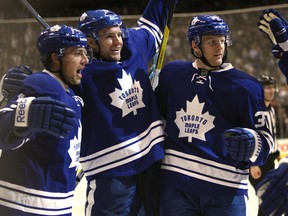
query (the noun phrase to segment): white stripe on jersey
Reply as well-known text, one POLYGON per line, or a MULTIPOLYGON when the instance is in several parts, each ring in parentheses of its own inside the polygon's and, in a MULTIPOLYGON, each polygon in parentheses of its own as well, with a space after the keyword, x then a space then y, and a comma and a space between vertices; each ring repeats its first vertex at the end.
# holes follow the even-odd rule
POLYGON ((142 157, 149 153, 149 152, 152 147, 160 142, 164 141, 164 137, 163 122, 160 120, 154 122, 142 133, 138 136, 132 138, 128 140, 105 149, 88 156, 80 158, 80 162, 82 167, 85 171, 85 175, 88 176, 110 169, 114 168, 121 165, 129 163, 142 157))
POLYGON ((228 187, 236 188, 241 189, 248 189, 248 181, 249 169, 241 170, 229 165, 223 164, 210 160, 209 160, 170 149, 165 150, 165 155, 164 159, 162 163, 161 169, 169 170, 201 180, 228 187))
POLYGON ((74 190, 68 193, 50 192, 32 189, 27 188, 19 185, 8 183, 9 182, 0 181, 0 205, 6 206, 24 212, 51 216, 54 215, 58 215, 67 214, 72 212, 72 208, 71 203, 73 202, 74 190))
POLYGON ((160 51, 158 50, 161 44, 162 40, 163 34, 157 25, 148 20, 143 17, 141 17, 138 22, 139 27, 142 28, 146 29, 154 36, 155 40, 156 52, 160 51))
POLYGON ((272 149, 271 147, 270 153, 273 153, 277 151, 278 147, 277 141, 276 138, 276 117, 274 108, 271 106, 269 106, 267 110, 267 114, 266 118, 268 127, 274 139, 274 142, 275 144, 272 149))

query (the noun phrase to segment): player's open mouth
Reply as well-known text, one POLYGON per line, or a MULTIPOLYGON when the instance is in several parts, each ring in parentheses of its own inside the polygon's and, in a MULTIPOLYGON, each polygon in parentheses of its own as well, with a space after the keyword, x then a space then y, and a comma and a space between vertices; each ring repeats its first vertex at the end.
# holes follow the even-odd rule
POLYGON ((77 69, 76 74, 77 79, 81 79, 82 78, 82 74, 81 71, 83 70, 78 70, 77 69))
POLYGON ((112 51, 112 53, 116 53, 116 54, 120 53, 120 49, 115 49, 110 51, 112 51))

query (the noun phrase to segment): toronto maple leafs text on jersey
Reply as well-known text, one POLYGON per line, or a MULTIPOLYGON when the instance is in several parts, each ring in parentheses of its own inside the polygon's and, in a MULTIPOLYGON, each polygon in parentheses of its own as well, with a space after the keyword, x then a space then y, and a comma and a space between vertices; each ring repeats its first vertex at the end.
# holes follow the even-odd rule
POLYGON ((165 26, 168 10, 167 1, 157 0, 151 0, 147 6, 143 15, 138 22, 139 26, 135 28, 127 28, 129 37, 123 38, 123 47, 121 53, 121 61, 117 62, 111 62, 94 59, 91 64, 87 64, 82 72, 83 75, 80 87, 75 87, 76 94, 79 94, 83 98, 85 105, 83 109, 83 137, 80 161, 88 181, 93 180, 97 177, 108 176, 129 176, 141 173, 157 161, 161 160, 164 156, 163 146, 165 135, 163 128, 163 122, 160 117, 157 105, 148 75, 148 63, 159 49, 165 26))

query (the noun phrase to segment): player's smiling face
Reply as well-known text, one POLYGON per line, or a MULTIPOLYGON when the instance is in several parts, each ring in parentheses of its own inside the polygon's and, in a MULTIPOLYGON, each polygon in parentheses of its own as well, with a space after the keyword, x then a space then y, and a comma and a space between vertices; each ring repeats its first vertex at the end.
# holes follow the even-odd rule
POLYGON ((80 84, 82 76, 81 72, 84 68, 87 63, 88 63, 87 52, 85 48, 75 47, 70 47, 65 49, 65 53, 63 57, 62 58, 62 71, 66 82, 72 85, 76 85, 80 84))
POLYGON ((101 58, 106 61, 110 61, 112 62, 119 61, 121 58, 121 52, 123 44, 122 33, 120 27, 116 26, 114 27, 109 27, 102 29, 98 32, 98 38, 100 57, 101 58))

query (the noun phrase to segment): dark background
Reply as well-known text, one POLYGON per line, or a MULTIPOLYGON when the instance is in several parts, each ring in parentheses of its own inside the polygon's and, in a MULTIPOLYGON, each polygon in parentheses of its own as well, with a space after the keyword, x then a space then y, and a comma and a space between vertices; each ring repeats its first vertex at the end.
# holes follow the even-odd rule
MULTIPOLYGON (((272 104, 277 111, 277 137, 280 138, 288 137, 288 86, 285 78, 279 70, 276 60, 271 53, 271 44, 265 35, 258 30, 257 23, 261 14, 264 9, 273 8, 277 9, 288 20, 288 7, 287 0, 230 0, 224 1, 214 0, 181 0, 177 6, 171 24, 171 30, 166 50, 163 64, 176 60, 185 60, 192 61, 193 57, 190 52, 189 45, 187 41, 187 27, 193 15, 207 13, 219 15, 226 21, 232 33, 232 38, 233 44, 229 49, 227 62, 231 62, 235 67, 243 71, 256 77, 263 74, 273 76, 276 78, 279 90, 277 98, 272 104)), ((28 65, 34 71, 38 71, 43 69, 39 59, 39 55, 35 45, 40 32, 43 28, 19 1, 21 0, 0 0, 0 78, 11 67, 23 64, 28 65)), ((122 19, 128 27, 137 27, 137 21, 143 12, 149 0, 35 0, 27 0, 46 21, 49 25, 60 24, 65 24, 73 26, 77 26, 77 20, 84 11, 99 9, 108 9, 120 15, 122 19)))
MULTIPOLYGON (((94 9, 99 9, 103 8, 111 10, 121 15, 131 15, 142 14, 146 5, 149 0, 27 0, 42 17, 79 17, 84 11, 94 9)), ((228 0, 224 1, 200 0, 180 0, 175 12, 178 13, 187 13, 211 11, 215 11, 245 8, 280 4, 287 3, 287 0, 228 0)), ((0 13, 0 18, 4 19, 27 18, 31 16, 18 0, 1 0, 0 13)))

